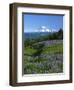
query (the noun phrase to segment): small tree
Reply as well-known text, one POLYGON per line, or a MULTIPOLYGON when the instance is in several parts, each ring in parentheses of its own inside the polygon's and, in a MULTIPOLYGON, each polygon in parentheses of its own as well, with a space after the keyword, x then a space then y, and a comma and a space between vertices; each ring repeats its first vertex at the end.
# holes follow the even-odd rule
POLYGON ((58 39, 63 39, 63 30, 60 28, 58 32, 58 39))

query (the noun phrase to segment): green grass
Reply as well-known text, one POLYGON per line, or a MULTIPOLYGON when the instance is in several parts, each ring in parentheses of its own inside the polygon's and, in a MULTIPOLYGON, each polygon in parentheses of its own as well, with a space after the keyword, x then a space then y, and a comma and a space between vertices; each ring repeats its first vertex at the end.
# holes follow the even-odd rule
POLYGON ((33 54, 37 51, 36 50, 30 47, 26 47, 24 50, 24 54, 32 55, 33 54))
POLYGON ((37 52, 37 50, 29 46, 25 48, 24 49, 24 74, 30 74, 45 73, 55 73, 62 72, 63 68, 63 64, 62 64, 61 60, 56 59, 57 56, 58 58, 57 54, 62 55, 63 53, 63 44, 55 44, 57 45, 53 45, 46 47, 44 47, 42 52, 41 53, 41 54, 46 55, 48 55, 44 58, 45 57, 37 58, 32 56, 33 54, 37 52), (48 56, 51 56, 49 59, 48 56), (54 54, 55 56, 56 57, 53 56, 54 54))
MULTIPOLYGON (((63 53, 63 44, 55 44, 57 45, 52 45, 44 48, 42 52, 42 54, 58 54, 59 52, 59 54, 63 53)), ((30 47, 26 47, 24 50, 24 54, 32 55, 32 53, 33 55, 36 51, 37 50, 30 47)))
POLYGON ((59 54, 63 53, 63 44, 55 44, 57 45, 52 45, 48 47, 47 47, 43 50, 43 54, 58 54, 59 52, 59 54))

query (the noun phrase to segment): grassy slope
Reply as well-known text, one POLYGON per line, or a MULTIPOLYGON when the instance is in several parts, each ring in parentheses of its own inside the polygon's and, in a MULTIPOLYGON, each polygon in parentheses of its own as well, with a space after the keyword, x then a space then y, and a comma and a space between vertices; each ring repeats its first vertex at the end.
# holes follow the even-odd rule
POLYGON ((43 51, 44 54, 55 54, 60 53, 58 54, 63 53, 63 44, 55 44, 57 45, 52 45, 48 47, 46 47, 43 51))
MULTIPOLYGON (((58 54, 63 53, 63 44, 55 44, 57 45, 52 45, 48 47, 46 47, 44 48, 42 53, 45 54, 53 54, 60 53, 58 54)), ((31 55, 36 52, 36 50, 30 47, 26 47, 24 51, 25 54, 31 55)))
POLYGON ((23 73, 28 74, 30 74, 35 73, 33 74, 38 73, 53 73, 62 72, 62 68, 63 68, 62 62, 58 60, 57 61, 55 60, 51 60, 54 59, 54 56, 51 55, 55 55, 56 55, 55 57, 55 58, 58 57, 60 54, 61 56, 63 52, 63 44, 55 44, 57 45, 52 45, 44 48, 42 52, 43 55, 47 54, 46 55, 48 56, 50 55, 52 56, 48 59, 46 58, 42 58, 36 59, 30 56, 31 55, 35 53, 36 51, 36 50, 30 47, 26 47, 24 51, 25 56, 24 54, 25 61, 24 59, 25 66, 24 70, 25 72, 23 73), (59 55, 58 56, 57 56, 58 53, 59 55))

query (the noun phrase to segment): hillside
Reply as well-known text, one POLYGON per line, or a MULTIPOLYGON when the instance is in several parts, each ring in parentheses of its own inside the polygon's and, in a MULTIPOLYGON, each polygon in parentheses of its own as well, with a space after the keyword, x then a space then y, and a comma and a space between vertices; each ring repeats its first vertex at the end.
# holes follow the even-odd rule
POLYGON ((25 72, 23 73, 27 74, 31 74, 32 72, 32 74, 41 73, 55 73, 62 72, 63 64, 62 66, 63 60, 63 43, 61 39, 61 41, 59 40, 53 40, 51 41, 46 41, 37 43, 34 45, 38 45, 36 46, 43 44, 44 42, 44 45, 42 49, 40 48, 39 50, 35 48, 30 47, 26 47, 24 50, 24 59, 25 57, 24 64, 25 62, 24 70, 25 72), (47 43, 50 45, 45 44, 47 43))

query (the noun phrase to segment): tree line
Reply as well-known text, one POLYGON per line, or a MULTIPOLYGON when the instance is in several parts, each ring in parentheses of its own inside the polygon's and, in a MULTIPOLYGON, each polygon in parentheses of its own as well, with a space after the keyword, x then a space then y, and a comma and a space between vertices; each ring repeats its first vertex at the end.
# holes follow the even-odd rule
POLYGON ((58 32, 54 32, 51 34, 44 36, 42 36, 38 38, 33 39, 29 39, 29 38, 24 41, 24 45, 25 47, 30 46, 31 46, 35 43, 48 40, 62 40, 63 38, 63 30, 60 28, 58 32))

